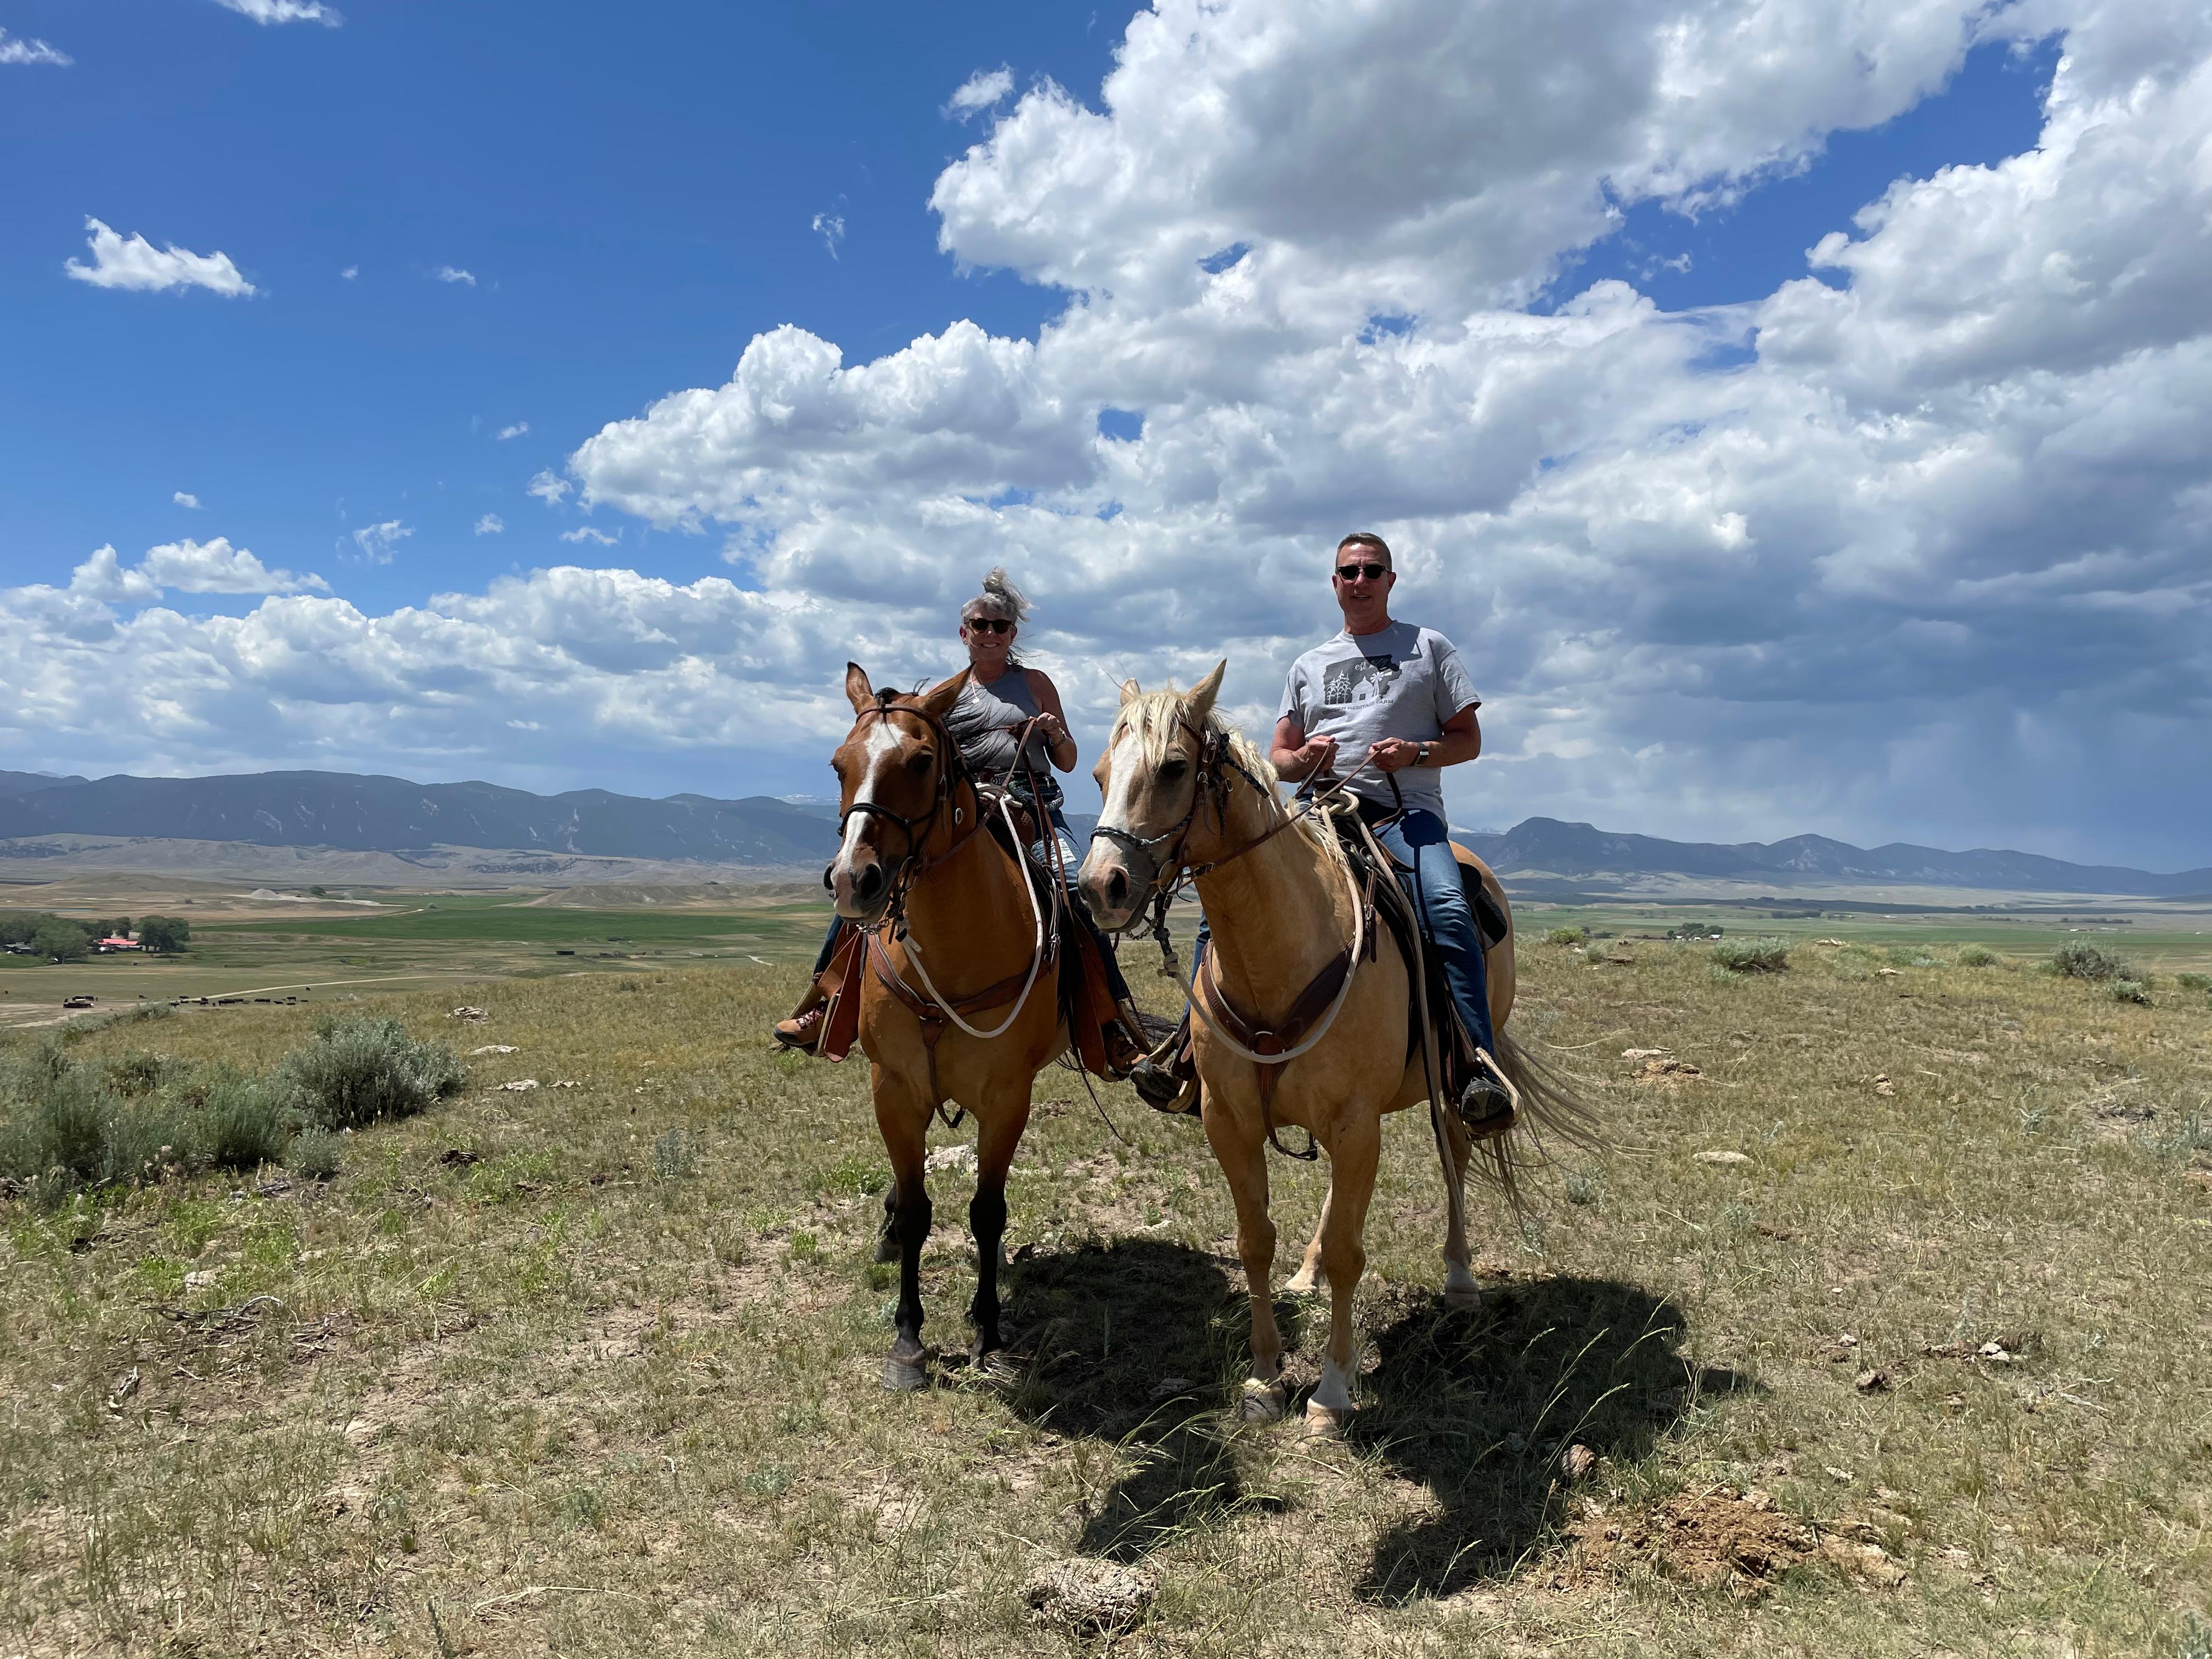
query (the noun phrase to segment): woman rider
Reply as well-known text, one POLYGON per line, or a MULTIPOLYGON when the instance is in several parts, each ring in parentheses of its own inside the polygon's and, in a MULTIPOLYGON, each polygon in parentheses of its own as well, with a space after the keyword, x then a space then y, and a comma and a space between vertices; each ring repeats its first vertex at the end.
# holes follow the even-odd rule
MULTIPOLYGON (((1071 772, 1079 758, 1056 687, 1042 671, 1021 665, 1013 651, 1020 621, 1032 608, 1000 567, 989 571, 978 594, 962 607, 959 635, 969 655, 969 677, 945 723, 972 775, 987 781, 1003 781, 1009 793, 1048 823, 1060 858, 1071 875, 1082 860, 1064 817, 1062 793, 1051 771, 1071 772), (1030 778, 1036 780, 1039 799, 1030 799, 1030 778), (1018 740, 1023 726, 1029 728, 1025 744, 1018 740)), ((1070 907, 1074 919, 1091 935, 1124 1023, 1108 1025, 1104 1034, 1109 1066, 1120 1076, 1142 1054, 1128 989, 1112 951, 1098 935, 1085 905, 1070 907)), ((775 1039, 788 1047, 811 1051, 819 1039, 824 1000, 817 981, 796 1012, 774 1027, 775 1039)), ((828 968, 848 924, 834 916, 814 969, 817 981, 828 968)), ((1042 838, 1029 848, 1029 857, 1042 871, 1052 870, 1052 849, 1042 838)))

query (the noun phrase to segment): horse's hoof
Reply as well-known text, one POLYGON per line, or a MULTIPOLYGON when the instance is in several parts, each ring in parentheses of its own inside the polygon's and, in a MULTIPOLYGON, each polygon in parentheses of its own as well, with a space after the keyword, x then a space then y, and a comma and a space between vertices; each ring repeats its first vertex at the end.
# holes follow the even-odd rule
POLYGON ((883 1364, 882 1383, 884 1390, 900 1392, 921 1391, 927 1387, 927 1378, 921 1364, 908 1363, 895 1358, 887 1358, 883 1364))
POLYGON ((1255 1423, 1271 1423, 1280 1419, 1287 1408, 1287 1389, 1281 1379, 1271 1383, 1248 1377, 1243 1385, 1237 1413, 1242 1421, 1255 1423))
POLYGON ((1443 1300, 1448 1309, 1459 1311, 1473 1311, 1480 1309, 1482 1302, 1482 1292, 1480 1285, 1455 1286, 1448 1285, 1443 1292, 1443 1300))
POLYGON ((1304 1427, 1310 1438, 1334 1440, 1343 1438, 1355 1414, 1354 1409, 1334 1410, 1310 1399, 1304 1407, 1304 1427))
POLYGON ((882 1372, 883 1386, 886 1390, 904 1392, 917 1391, 926 1388, 927 1380, 923 1364, 925 1352, 918 1341, 902 1339, 885 1358, 882 1372))
POLYGON ((1302 1273, 1286 1280, 1282 1286, 1283 1293, 1289 1296, 1302 1297, 1313 1296, 1319 1291, 1321 1281, 1319 1274, 1310 1276, 1302 1273))

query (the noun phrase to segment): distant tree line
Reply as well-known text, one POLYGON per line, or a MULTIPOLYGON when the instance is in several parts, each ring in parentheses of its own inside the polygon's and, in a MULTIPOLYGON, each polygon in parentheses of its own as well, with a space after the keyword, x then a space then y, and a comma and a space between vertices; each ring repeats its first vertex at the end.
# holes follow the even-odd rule
MULTIPOLYGON (((133 920, 127 916, 90 920, 63 917, 47 912, 0 911, 0 946, 27 946, 31 954, 57 961, 73 962, 86 959, 96 940, 111 937, 131 937, 133 920)), ((190 924, 182 918, 148 915, 137 919, 136 940, 151 953, 171 954, 186 950, 190 937, 190 924)))

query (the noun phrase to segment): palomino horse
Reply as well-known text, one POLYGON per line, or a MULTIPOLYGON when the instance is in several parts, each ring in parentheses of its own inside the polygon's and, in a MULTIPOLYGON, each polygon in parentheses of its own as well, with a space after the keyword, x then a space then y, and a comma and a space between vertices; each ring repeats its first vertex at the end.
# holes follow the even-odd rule
MULTIPOLYGON (((1079 876, 1082 895, 1103 927, 1127 927, 1154 893, 1190 871, 1212 928, 1215 985, 1235 1012, 1209 1006, 1200 986, 1193 1035, 1206 1133, 1232 1191, 1252 1311, 1251 1375, 1245 1385, 1244 1415, 1275 1417, 1287 1403, 1270 1284, 1276 1245, 1265 1152, 1278 1123, 1302 1126, 1330 1156, 1331 1182, 1318 1228, 1290 1289, 1309 1291, 1325 1275, 1332 1295, 1332 1322, 1324 1372, 1306 1407, 1310 1427, 1334 1432, 1353 1409, 1353 1294, 1365 1261, 1362 1237, 1378 1164, 1382 1116, 1429 1097, 1422 1056, 1407 1054, 1413 982, 1400 951, 1385 941, 1364 963, 1361 934, 1376 925, 1332 829, 1316 814, 1288 826, 1269 763, 1212 710, 1225 662, 1187 695, 1124 686, 1121 715, 1096 770, 1104 810, 1079 876), (1224 1035, 1223 1024, 1273 1034, 1254 1050, 1224 1035), (1265 1087, 1254 1054, 1290 1056, 1265 1087)), ((1516 985, 1510 932, 1486 957, 1491 1011, 1502 1065, 1528 1112, 1574 1133, 1578 1105, 1504 1036, 1516 985)), ((1474 1147, 1449 1102, 1438 1115, 1447 1185, 1446 1301, 1465 1308, 1480 1300, 1467 1249, 1462 1182, 1474 1147)), ((1497 878, 1477 861, 1484 884, 1510 919, 1497 878)), ((1510 1153, 1492 1143, 1496 1171, 1510 1177, 1510 1153)))
POLYGON ((923 1166, 928 1127, 941 1102, 951 1100, 978 1120, 977 1182, 969 1218, 978 1255, 978 1285, 970 1311, 978 1357, 1000 1346, 1000 1275, 1006 1174, 1029 1117, 1033 1079, 1067 1042, 1034 892, 1024 868, 981 822, 986 806, 944 724, 968 677, 964 672, 916 696, 873 690, 864 670, 848 663, 845 686, 857 720, 832 760, 841 784, 842 842, 829 872, 838 913, 865 933, 858 1039, 870 1061, 873 1111, 894 1171, 885 1236, 898 1248, 901 1272, 894 1345, 883 1367, 886 1388, 923 1386, 919 1260, 933 1222, 923 1166))

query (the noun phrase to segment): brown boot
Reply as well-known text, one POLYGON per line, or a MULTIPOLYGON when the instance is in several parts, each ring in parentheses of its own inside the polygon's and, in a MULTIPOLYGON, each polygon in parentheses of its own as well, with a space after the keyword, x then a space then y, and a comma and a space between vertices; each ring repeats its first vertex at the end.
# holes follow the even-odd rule
POLYGON ((783 1047, 810 1054, 815 1051, 822 1036, 826 1005, 819 1000, 812 1000, 792 1016, 777 1023, 773 1029, 774 1038, 783 1047))

